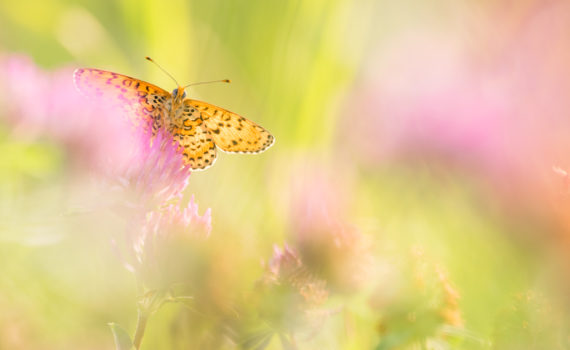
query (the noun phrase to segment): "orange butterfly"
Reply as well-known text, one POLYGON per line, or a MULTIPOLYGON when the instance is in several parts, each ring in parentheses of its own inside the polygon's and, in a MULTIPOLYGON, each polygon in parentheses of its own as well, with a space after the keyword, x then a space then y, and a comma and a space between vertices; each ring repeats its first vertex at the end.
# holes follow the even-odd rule
MULTIPOLYGON (((261 153, 272 145, 275 139, 267 130, 255 123, 241 116, 216 106, 200 101, 187 98, 184 88, 194 84, 183 87, 179 86, 170 93, 152 84, 120 74, 97 69, 81 68, 74 71, 74 81, 77 88, 84 94, 117 101, 136 123, 149 125, 154 136, 160 128, 165 128, 181 146, 185 162, 194 170, 203 170, 213 165, 217 157, 216 148, 232 153, 261 153)), ((164 71, 174 80, 171 75, 159 66, 164 71)), ((153 62, 148 56, 149 61, 153 62)))

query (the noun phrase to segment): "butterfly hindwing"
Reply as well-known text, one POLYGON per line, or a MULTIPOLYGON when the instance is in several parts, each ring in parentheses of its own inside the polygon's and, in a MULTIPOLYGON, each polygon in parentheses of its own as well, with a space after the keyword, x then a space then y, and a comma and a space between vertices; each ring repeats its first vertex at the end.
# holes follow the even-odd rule
POLYGON ((217 156, 215 144, 207 128, 204 123, 200 118, 194 119, 185 118, 181 125, 172 126, 170 131, 175 141, 177 141, 183 150, 184 162, 189 165, 194 170, 203 170, 213 165, 217 156))
POLYGON ((214 142, 221 150, 232 153, 258 153, 262 152, 271 146, 274 142, 274 138, 267 130, 253 122, 241 116, 205 102, 189 99, 184 100, 186 106, 197 109, 201 113, 201 118, 204 122, 214 142))
POLYGON ((162 125, 161 112, 164 107, 163 105, 170 97, 170 93, 152 84, 130 77, 116 73, 102 70, 86 68, 79 68, 74 73, 74 82, 79 91, 90 97, 97 97, 110 104, 120 106, 136 124, 143 122, 152 123, 152 127, 157 129, 162 125))

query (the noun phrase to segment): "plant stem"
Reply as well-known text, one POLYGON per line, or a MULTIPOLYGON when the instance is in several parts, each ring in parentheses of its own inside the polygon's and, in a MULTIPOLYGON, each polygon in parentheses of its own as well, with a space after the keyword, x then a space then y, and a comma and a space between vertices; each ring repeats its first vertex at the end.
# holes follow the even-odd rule
POLYGON ((139 350, 145 330, 148 318, 148 313, 144 311, 139 309, 138 312, 138 317, 136 329, 134 337, 133 344, 136 350, 139 350))

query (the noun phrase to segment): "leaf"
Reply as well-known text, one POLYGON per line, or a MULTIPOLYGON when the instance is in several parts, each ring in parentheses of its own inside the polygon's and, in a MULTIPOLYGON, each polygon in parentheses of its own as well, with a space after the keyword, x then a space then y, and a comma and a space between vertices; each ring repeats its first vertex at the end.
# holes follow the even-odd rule
POLYGON ((441 328, 442 334, 443 334, 452 340, 457 339, 464 341, 468 341, 476 344, 480 346, 486 346, 489 342, 476 333, 460 327, 456 327, 445 325, 441 328))
POLYGON ((113 334, 114 339, 116 347, 116 350, 129 350, 133 349, 133 344, 127 331, 116 323, 109 323, 109 325, 113 334))
POLYGON ((175 303, 179 303, 189 307, 190 307, 192 310, 195 304, 195 300, 194 297, 190 296, 178 296, 168 299, 167 301, 175 303))
POLYGON ((412 339, 411 332, 407 331, 400 332, 395 332, 391 334, 387 335, 382 338, 380 342, 374 350, 388 350, 397 348, 407 343, 412 339))
POLYGON ((251 333, 243 340, 241 345, 243 349, 250 349, 261 350, 266 348, 271 340, 274 334, 274 332, 270 330, 260 330, 251 333))

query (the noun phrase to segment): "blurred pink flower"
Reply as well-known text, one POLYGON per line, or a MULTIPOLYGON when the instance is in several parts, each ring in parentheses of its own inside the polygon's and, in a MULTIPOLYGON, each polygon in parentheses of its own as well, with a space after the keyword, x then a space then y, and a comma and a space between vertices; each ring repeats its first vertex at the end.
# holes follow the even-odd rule
POLYGON ((110 181, 116 181, 120 188, 126 191, 131 207, 135 208, 142 207, 148 210, 152 210, 158 206, 165 205, 170 200, 179 198, 187 186, 191 171, 190 167, 184 163, 182 155, 179 151, 179 146, 168 132, 160 129, 154 139, 146 130, 138 129, 138 142, 133 143, 128 152, 129 156, 126 161, 108 162, 107 175, 110 181))
MULTIPOLYGON (((550 170, 553 163, 568 168, 570 116, 570 42, 567 38, 570 27, 570 2, 555 0, 546 2, 533 1, 522 11, 509 11, 506 4, 487 5, 485 10, 468 16, 452 2, 443 2, 451 18, 442 19, 449 30, 441 31, 427 25, 406 33, 395 33, 365 66, 362 80, 348 100, 346 118, 341 126, 346 147, 355 161, 369 167, 405 162, 409 164, 428 164, 435 174, 459 172, 488 192, 481 196, 492 202, 491 207, 513 222, 550 221, 545 226, 552 227, 553 213, 559 212, 559 181, 550 170)), ((563 228, 552 234, 570 236, 570 215, 567 210, 563 228)), ((535 239, 545 242, 546 234, 537 232, 535 239)))
POLYGON ((277 285, 282 285, 287 284, 298 292, 310 307, 322 304, 328 297, 328 292, 326 289, 326 282, 311 275, 303 265, 297 253, 290 247, 286 245, 282 249, 275 245, 273 257, 269 261, 267 265, 267 271, 265 278, 265 283, 273 283, 277 285))
POLYGON ((326 280, 331 289, 338 291, 352 291, 360 287, 365 280, 370 262, 369 241, 360 232, 356 226, 349 222, 346 177, 334 176, 323 168, 313 165, 294 171, 291 195, 290 210, 291 234, 294 246, 298 250, 304 265, 318 277, 326 280))
POLYGON ((180 198, 174 203, 147 213, 144 217, 134 217, 131 226, 133 251, 136 262, 132 264, 126 264, 128 268, 136 272, 141 276, 143 284, 148 288, 161 290, 169 287, 174 283, 180 283, 188 279, 196 267, 194 262, 196 251, 195 246, 201 241, 207 238, 211 231, 211 210, 207 209, 203 215, 199 215, 193 195, 187 206, 182 206, 180 198))
POLYGON ((50 72, 38 68, 29 58, 22 56, 5 56, 0 58, 0 74, 4 77, 0 82, 3 93, 0 104, 5 108, 0 115, 9 125, 16 136, 34 141, 40 138, 46 138, 62 146, 72 163, 80 169, 94 170, 105 179, 98 194, 100 203, 111 200, 115 212, 127 220, 127 233, 122 237, 116 237, 113 242, 121 260, 132 271, 143 269, 156 272, 155 277, 165 272, 164 261, 181 258, 173 264, 182 264, 187 251, 174 254, 175 248, 187 247, 182 244, 176 245, 182 240, 208 236, 211 230, 211 212, 209 208, 204 215, 198 215, 198 207, 192 198, 186 207, 181 206, 183 192, 187 186, 191 172, 189 166, 185 165, 178 144, 167 131, 161 130, 153 137, 146 128, 132 125, 122 110, 113 106, 115 101, 103 101, 84 97, 76 89, 73 83, 73 68, 65 68, 50 72))
MULTIPOLYGON (((491 10, 466 18, 461 17, 461 27, 443 33, 434 31, 431 27, 408 34, 395 35, 392 42, 382 45, 384 49, 371 60, 364 71, 366 77, 350 98, 350 112, 343 129, 349 131, 349 143, 360 161, 371 165, 408 157, 436 158, 444 162, 457 164, 471 172, 477 172, 501 182, 504 186, 527 187, 527 181, 540 182, 549 164, 562 162, 561 156, 570 149, 566 131, 570 126, 567 116, 570 109, 570 68, 567 63, 570 52, 570 43, 566 39, 570 24, 570 5, 562 1, 552 1, 547 4, 538 2, 526 12, 509 13, 501 6, 489 6, 491 10)), ((464 12, 455 9, 458 17, 464 12)), ((451 2, 446 5, 453 9, 451 2)))
POLYGON ((179 197, 187 185, 191 169, 184 163, 177 144, 167 132, 161 130, 154 138, 142 127, 134 127, 120 109, 112 107, 114 101, 104 101, 86 98, 78 92, 73 83, 72 68, 65 68, 50 72, 39 69, 28 57, 15 55, 0 57, 0 73, 4 78, 0 82, 3 93, 1 103, 5 109, 0 115, 11 127, 13 134, 20 138, 35 140, 39 138, 46 138, 62 145, 72 162, 105 175, 124 189, 129 191, 131 206, 152 209, 165 203, 170 199, 179 197))
POLYGON ((191 199, 186 207, 182 207, 181 203, 171 204, 161 210, 152 212, 148 214, 147 229, 147 236, 149 232, 154 236, 159 236, 168 237, 169 235, 178 234, 207 238, 212 230, 211 219, 211 210, 209 207, 201 217, 198 212, 198 206, 194 201, 194 196, 192 195, 191 199))
POLYGON ((187 206, 182 205, 184 193, 192 170, 184 163, 179 144, 163 128, 153 135, 143 123, 132 125, 120 106, 113 106, 117 101, 90 99, 79 94, 73 83, 72 69, 63 69, 50 73, 40 70, 25 56, 0 57, 0 87, 3 91, 0 102, 3 111, 0 116, 12 129, 15 136, 35 141, 42 137, 61 146, 77 170, 94 170, 104 177, 95 207, 105 209, 111 207, 126 223, 126 231, 110 239, 115 252, 125 267, 136 275, 139 295, 137 302, 139 317, 133 344, 138 348, 149 315, 153 314, 167 301, 186 302, 206 287, 196 281, 209 281, 204 276, 207 271, 208 262, 200 248, 200 242, 209 236, 212 228, 210 208, 200 216, 193 195, 187 206), (174 288, 184 286, 182 295, 175 295, 174 288))
POLYGON ((322 307, 328 298, 328 292, 325 281, 312 274, 303 263, 298 252, 294 248, 285 245, 283 249, 274 244, 273 255, 264 266, 264 272, 254 291, 244 302, 238 310, 239 315, 230 326, 237 342, 245 348, 261 348, 271 342, 273 337, 278 337, 283 347, 289 349, 297 348, 296 344, 298 338, 308 339, 312 337, 321 329, 323 324, 337 310, 329 310, 322 307))
POLYGON ((285 269, 289 270, 298 268, 301 266, 301 262, 299 258, 295 252, 286 244, 285 244, 283 249, 278 247, 280 246, 274 245, 273 249, 274 253, 272 257, 267 264, 268 278, 273 281, 277 281, 279 278, 281 270, 285 269))
POLYGON ((73 84, 72 68, 64 68, 51 72, 45 71, 36 66, 28 57, 22 55, 0 56, 0 87, 3 92, 0 102, 3 110, 0 114, 0 119, 9 124, 14 135, 25 140, 33 140, 44 137, 63 146, 72 164, 101 171, 109 159, 126 159, 131 141, 131 127, 117 110, 89 101, 80 95, 73 84))
POLYGON ((340 245, 342 242, 350 233, 343 221, 344 215, 342 206, 345 201, 339 190, 340 184, 333 182, 324 170, 312 169, 308 169, 303 175, 295 178, 293 184, 291 210, 293 229, 299 240, 308 239, 307 235, 310 235, 316 232, 330 232, 335 245, 340 245))
POLYGON ((262 342, 263 338, 268 342, 275 334, 279 335, 281 341, 288 344, 294 344, 297 336, 308 339, 318 332, 327 318, 336 311, 322 308, 323 304, 328 300, 329 293, 326 287, 326 282, 310 272, 303 263, 298 252, 286 245, 282 249, 275 245, 273 255, 265 266, 265 271, 259 283, 254 296, 243 311, 242 319, 236 326, 238 334, 249 341, 257 339, 262 342), (254 314, 249 314, 252 310, 254 314))

